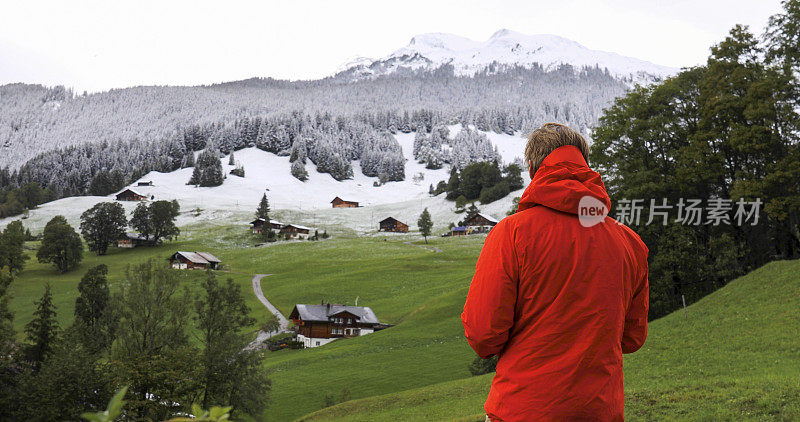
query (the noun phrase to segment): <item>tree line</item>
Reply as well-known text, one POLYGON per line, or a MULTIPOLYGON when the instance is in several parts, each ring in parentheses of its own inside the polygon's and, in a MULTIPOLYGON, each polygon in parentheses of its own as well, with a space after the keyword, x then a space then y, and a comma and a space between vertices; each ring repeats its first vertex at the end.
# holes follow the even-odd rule
POLYGON ((128 267, 123 285, 112 295, 107 278, 108 269, 104 264, 90 268, 80 280, 72 321, 66 328, 60 325, 50 286, 46 285, 41 298, 36 302, 32 320, 25 326, 23 341, 17 340, 13 325, 14 314, 8 310, 8 290, 14 276, 0 271, 0 420, 77 420, 85 411, 102 411, 115 390, 127 385, 126 401, 122 412, 128 420, 163 420, 189 412, 194 404, 207 408, 218 405, 232 406, 232 416, 257 415, 267 406, 271 383, 261 366, 261 352, 242 351, 248 343, 250 331, 255 323, 239 286, 229 279, 221 283, 211 271, 204 276, 199 294, 190 295, 188 289, 180 286, 180 273, 168 269, 160 263, 153 260, 128 267))
MULTIPOLYGON (((772 17, 764 34, 759 39, 744 26, 735 26, 725 39, 713 47, 705 64, 687 69, 661 83, 635 89, 615 102, 600 119, 594 131, 590 160, 601 172, 612 199, 612 211, 619 208, 621 200, 639 199, 676 204, 682 199, 763 201, 764 207, 757 225, 711 224, 691 225, 676 221, 678 209, 671 209, 669 223, 634 226, 650 249, 651 318, 656 318, 680 307, 682 295, 690 304, 733 279, 773 259, 786 259, 800 256, 800 106, 800 47, 797 42, 797 30, 800 26, 800 1, 790 0, 783 3, 784 12, 772 17)), ((642 215, 642 222, 649 220, 651 209, 645 205, 642 215)))

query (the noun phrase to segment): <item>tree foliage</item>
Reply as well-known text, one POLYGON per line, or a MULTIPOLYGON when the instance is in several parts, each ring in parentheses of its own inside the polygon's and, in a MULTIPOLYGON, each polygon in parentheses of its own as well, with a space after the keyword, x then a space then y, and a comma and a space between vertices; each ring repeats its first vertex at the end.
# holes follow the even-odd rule
POLYGON ((82 259, 83 255, 83 245, 79 235, 67 222, 63 216, 58 215, 52 218, 45 226, 41 243, 37 253, 37 260, 41 263, 52 262, 59 272, 64 273, 76 267, 82 259))
POLYGON ((82 214, 80 228, 83 236, 88 246, 89 250, 94 252, 98 255, 105 255, 109 245, 116 243, 119 239, 125 235, 125 229, 127 225, 127 221, 124 209, 121 204, 114 202, 102 202, 97 204, 82 214))
POLYGON ((796 79, 784 67, 763 61, 764 48, 745 27, 735 26, 725 40, 714 46, 705 65, 686 70, 662 83, 634 89, 608 109, 594 132, 590 160, 601 172, 612 199, 612 212, 623 198, 664 199, 675 206, 682 199, 762 200, 765 205, 758 225, 686 225, 676 222, 676 211, 672 211, 669 224, 643 225, 650 218, 648 206, 643 209, 641 226, 635 228, 650 249, 651 317, 661 316, 680 306, 682 294, 689 303, 722 286, 733 278, 761 265, 774 257, 797 257, 800 253, 800 145, 797 138, 800 128, 797 104, 796 79))

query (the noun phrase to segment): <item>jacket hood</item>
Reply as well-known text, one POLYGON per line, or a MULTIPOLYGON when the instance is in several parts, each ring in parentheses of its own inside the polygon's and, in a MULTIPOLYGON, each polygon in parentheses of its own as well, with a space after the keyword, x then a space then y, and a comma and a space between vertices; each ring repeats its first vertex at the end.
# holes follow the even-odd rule
POLYGON ((606 209, 610 209, 610 200, 599 174, 589 168, 583 156, 578 148, 570 145, 557 148, 546 157, 535 174, 530 184, 523 193, 519 203, 518 212, 540 205, 556 210, 577 215, 580 201, 584 196, 591 196, 606 205, 606 209))

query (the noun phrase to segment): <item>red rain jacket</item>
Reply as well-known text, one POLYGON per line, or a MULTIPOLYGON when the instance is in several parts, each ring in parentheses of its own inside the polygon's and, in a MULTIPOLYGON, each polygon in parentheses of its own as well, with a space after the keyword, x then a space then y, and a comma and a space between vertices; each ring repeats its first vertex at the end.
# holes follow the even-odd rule
POLYGON ((623 421, 624 404, 622 353, 634 353, 644 343, 647 333, 648 295, 648 249, 634 231, 608 217, 590 228, 581 223, 578 216, 581 197, 592 196, 610 208, 610 201, 599 174, 589 169, 578 148, 564 145, 547 156, 522 196, 517 213, 504 219, 490 231, 480 254, 461 318, 468 342, 481 358, 500 357, 485 408, 487 415, 494 421, 590 420, 623 421))

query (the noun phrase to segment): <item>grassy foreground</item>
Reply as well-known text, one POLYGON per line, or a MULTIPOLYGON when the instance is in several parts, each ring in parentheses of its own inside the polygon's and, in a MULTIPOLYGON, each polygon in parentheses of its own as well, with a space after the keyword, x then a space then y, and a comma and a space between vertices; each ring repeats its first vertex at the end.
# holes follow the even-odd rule
MULTIPOLYGON (((626 393, 626 417, 631 420, 800 420, 800 301, 800 260, 771 263, 737 280, 689 307, 686 322, 682 310, 651 323, 648 341, 639 352, 625 357, 626 393)), ((482 407, 491 379, 490 375, 448 382, 403 392, 347 402, 307 415, 303 420, 379 421, 384 420, 483 420, 482 407)))
MULTIPOLYGON (((257 248, 241 226, 189 227, 178 241, 157 248, 111 249, 108 256, 98 257, 87 254, 79 269, 63 275, 32 259, 12 286, 15 325, 19 333, 31 317, 32 302, 42 294, 44 282, 52 285, 61 326, 71 323, 77 283, 88 268, 101 263, 108 265, 112 292, 123 282, 125 265, 153 258, 164 260, 175 250, 208 250, 221 258, 229 271, 217 275, 232 278, 241 286, 254 317, 261 318, 266 312, 252 293, 252 274, 274 274, 261 280, 264 294, 286 315, 295 303, 317 303, 322 300, 373 307, 379 319, 396 326, 378 333, 307 350, 285 350, 268 354, 264 364, 272 373, 271 405, 258 420, 482 420, 482 407, 492 376, 470 377, 466 365, 475 357, 465 342, 459 316, 474 267, 484 236, 428 240, 443 252, 426 250, 422 241, 403 236, 349 238, 339 237, 317 242, 284 242, 257 248)), ((800 290, 800 261, 774 262, 740 279, 688 308, 688 322, 680 311, 652 323, 645 348, 625 359, 628 420, 800 420, 800 290)), ((202 272, 181 272, 185 284, 193 290, 202 272)))

